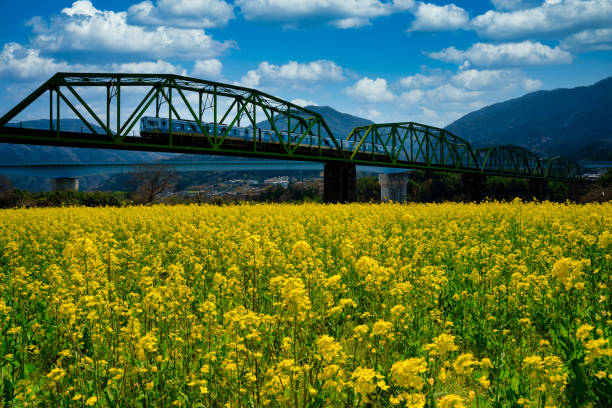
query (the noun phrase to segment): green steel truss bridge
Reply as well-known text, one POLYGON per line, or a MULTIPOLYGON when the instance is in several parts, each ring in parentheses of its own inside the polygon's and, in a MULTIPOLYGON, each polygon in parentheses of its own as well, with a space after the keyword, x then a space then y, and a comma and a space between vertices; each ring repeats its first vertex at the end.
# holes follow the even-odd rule
POLYGON ((0 142, 29 144, 237 156, 323 162, 330 167, 329 174, 340 173, 340 178, 351 178, 351 166, 359 165, 458 172, 466 174, 510 176, 537 180, 578 181, 581 174, 579 166, 572 159, 561 157, 539 158, 528 150, 515 146, 496 146, 474 150, 468 142, 443 129, 411 122, 378 124, 355 128, 349 135, 334 135, 318 113, 257 90, 232 85, 175 75, 103 73, 57 73, 0 118, 0 142), (34 109, 38 118, 47 116, 48 125, 38 129, 20 127, 19 117, 34 109), (80 129, 62 129, 61 118, 78 118, 83 124, 80 129))

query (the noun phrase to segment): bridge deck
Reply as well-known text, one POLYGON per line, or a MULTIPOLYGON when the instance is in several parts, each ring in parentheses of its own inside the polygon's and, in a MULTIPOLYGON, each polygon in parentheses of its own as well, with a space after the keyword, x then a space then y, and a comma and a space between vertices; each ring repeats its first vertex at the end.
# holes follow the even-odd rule
MULTIPOLYGON (((106 135, 76 132, 61 131, 59 139, 57 131, 9 127, 0 127, 0 137, 3 142, 21 144, 26 144, 123 150, 199 154, 237 157, 264 158, 325 163, 331 161, 350 162, 361 166, 386 167, 397 169, 413 169, 472 173, 490 175, 506 175, 503 171, 483 170, 459 166, 432 165, 425 162, 398 161, 394 162, 387 155, 374 152, 357 152, 353 158, 348 160, 333 149, 310 146, 297 146, 292 155, 287 155, 285 150, 277 143, 254 142, 241 140, 225 140, 222 149, 216 148, 209 143, 204 137, 173 135, 171 145, 168 135, 162 135, 156 138, 147 138, 140 136, 127 136, 119 143, 106 135)), ((516 177, 529 177, 523 174, 516 177)), ((548 177, 551 181, 557 179, 548 177)))

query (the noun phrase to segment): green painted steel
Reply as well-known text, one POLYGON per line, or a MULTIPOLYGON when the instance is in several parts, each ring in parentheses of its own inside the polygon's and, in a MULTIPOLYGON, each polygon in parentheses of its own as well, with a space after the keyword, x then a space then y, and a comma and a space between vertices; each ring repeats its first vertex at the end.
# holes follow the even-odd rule
POLYGON ((572 159, 560 156, 541 159, 544 171, 544 177, 559 179, 578 179, 581 177, 582 173, 580 165, 572 159))
POLYGON ((382 163, 393 166, 411 166, 417 168, 428 168, 451 171, 480 172, 478 162, 468 142, 443 129, 412 122, 405 122, 401 123, 375 124, 354 128, 348 137, 348 141, 354 141, 358 147, 354 149, 351 155, 351 159, 361 164, 375 163, 379 165, 382 163), (381 146, 377 152, 375 146, 381 146))
POLYGON ((480 165, 483 171, 492 174, 504 175, 511 173, 526 176, 532 178, 542 178, 560 180, 573 180, 581 178, 581 169, 577 162, 570 158, 558 156, 549 158, 540 158, 530 151, 520 146, 508 145, 501 145, 477 149, 476 154, 480 161, 480 165))
POLYGON ((522 175, 532 177, 544 177, 544 174, 540 159, 532 152, 522 147, 511 145, 503 145, 499 146, 495 146, 478 149, 476 153, 480 161, 480 165, 483 170, 487 172, 505 174, 509 173, 522 175))
POLYGON ((413 122, 378 124, 354 128, 345 140, 332 133, 324 119, 317 113, 268 94, 248 88, 170 74, 72 73, 57 73, 8 112, 0 118, 0 142, 133 150, 193 153, 325 162, 343 162, 363 165, 487 174, 556 180, 580 180, 580 168, 570 159, 559 157, 541 160, 527 150, 514 146, 499 146, 473 151, 469 143, 446 130, 413 122), (48 92, 49 129, 26 129, 8 125, 36 101, 46 101, 43 95, 48 92), (169 124, 168 133, 144 132, 140 135, 135 134, 138 123, 145 115, 166 119, 169 124), (60 117, 77 117, 88 133, 61 130, 60 117), (198 133, 186 133, 174 130, 172 121, 189 120, 198 133), (269 122, 268 131, 271 136, 263 142, 257 119, 269 122), (134 95, 137 89, 145 96, 135 102, 126 103, 125 98, 134 95), (232 129, 250 129, 246 137, 232 137, 232 129), (94 98, 96 90, 103 97, 94 98), (100 107, 99 99, 106 102, 100 107))

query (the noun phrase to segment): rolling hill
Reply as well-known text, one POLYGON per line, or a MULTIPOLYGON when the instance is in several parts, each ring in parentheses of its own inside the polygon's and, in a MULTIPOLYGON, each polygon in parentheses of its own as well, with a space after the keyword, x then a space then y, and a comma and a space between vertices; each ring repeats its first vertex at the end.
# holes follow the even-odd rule
POLYGON ((533 92, 518 98, 491 105, 466 115, 449 125, 446 129, 470 142, 475 147, 504 144, 513 144, 523 146, 541 156, 554 155, 564 155, 579 160, 612 160, 612 76, 592 85, 575 88, 533 92))

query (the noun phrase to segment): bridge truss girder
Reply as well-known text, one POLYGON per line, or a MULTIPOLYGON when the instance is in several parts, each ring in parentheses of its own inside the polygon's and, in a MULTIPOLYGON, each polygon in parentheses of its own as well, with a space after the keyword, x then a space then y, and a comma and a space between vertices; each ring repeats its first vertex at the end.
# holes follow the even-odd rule
POLYGON ((478 156, 481 168, 484 172, 499 173, 507 173, 532 177, 544 177, 543 169, 539 158, 535 154, 523 147, 512 145, 499 145, 478 149, 475 154, 478 156))
POLYGON ((478 171, 478 162, 468 142, 443 129, 413 122, 402 122, 400 123, 372 124, 354 128, 347 139, 356 143, 350 158, 360 163, 368 164, 400 166, 409 162, 414 168, 429 168, 441 170, 453 170, 478 171), (382 151, 375 152, 374 146, 382 146, 382 151), (372 147, 370 149, 363 149, 363 145, 372 147))
POLYGON ((561 156, 554 157, 540 159, 544 170, 544 177, 558 179, 577 179, 581 177, 582 173, 580 165, 574 160, 570 158, 561 156))
POLYGON ((560 157, 541 160, 526 149, 515 146, 495 146, 474 151, 468 142, 443 129, 412 122, 376 124, 354 128, 346 140, 336 139, 320 114, 259 91, 238 86, 168 74, 74 73, 57 73, 18 104, 0 119, 0 142, 100 148, 210 154, 327 162, 338 161, 355 164, 413 169, 425 169, 568 181, 580 179, 580 168, 573 160, 560 157), (22 129, 6 125, 36 101, 48 102, 49 129, 22 129), (170 124, 168 133, 153 139, 129 135, 152 108, 155 116, 165 115, 170 124), (72 132, 61 129, 61 119, 66 110, 81 121, 88 132, 72 132), (172 120, 182 119, 196 123, 201 134, 183 135, 173 132, 172 120), (267 120, 274 143, 262 143, 257 140, 258 112, 267 120), (241 126, 241 120, 246 121, 252 130, 250 138, 237 141, 229 137, 231 129, 241 126), (145 95, 126 110, 124 94, 140 88, 145 95), (107 95, 101 108, 91 100, 91 89, 107 95), (213 116, 205 123, 213 123, 213 132, 203 125, 205 113, 213 116), (316 143, 305 143, 307 136, 316 143))
POLYGON ((18 133, 12 140, 2 140, 8 142, 122 149, 146 150, 284 157, 299 159, 322 157, 323 138, 331 140, 331 146, 326 149, 325 155, 342 160, 346 155, 323 119, 318 113, 256 90, 232 85, 168 74, 57 73, 7 113, 0 118, 0 128, 6 132, 8 123, 45 94, 49 93, 49 130, 45 131, 17 130, 11 127, 11 133, 18 133), (160 108, 166 105, 169 128, 167 141, 145 141, 129 135, 149 109, 155 108, 155 116, 160 117, 160 108), (181 138, 173 134, 172 121, 184 119, 195 122, 202 134, 196 137, 197 143, 181 143, 181 138), (278 151, 257 151, 263 147, 257 142, 258 112, 270 123, 270 132, 278 147, 278 151), (238 148, 227 142, 232 129, 239 126, 244 119, 253 130, 249 145, 238 148), (122 96, 128 88, 138 88, 145 89, 146 94, 126 117, 122 117, 122 96), (60 108, 67 108, 71 115, 76 116, 90 132, 73 134, 61 129, 60 121, 66 111, 60 108), (90 88, 106 89, 105 112, 96 111, 88 93, 84 90, 90 88), (213 131, 209 132, 204 124, 203 115, 207 108, 212 115, 213 131), (305 136, 315 137, 316 146, 309 145, 305 156, 301 150, 305 136), (224 98, 225 107, 218 102, 220 98, 224 98), (181 118, 180 110, 187 113, 185 117, 181 118), (111 122, 112 114, 116 118, 111 122))
POLYGON ((541 178, 559 180, 576 180, 581 178, 581 169, 577 162, 571 158, 559 156, 541 159, 536 155, 530 151, 522 147, 513 145, 498 145, 479 149, 475 152, 479 160, 482 171, 487 173, 504 175, 513 174, 530 178, 541 178))

